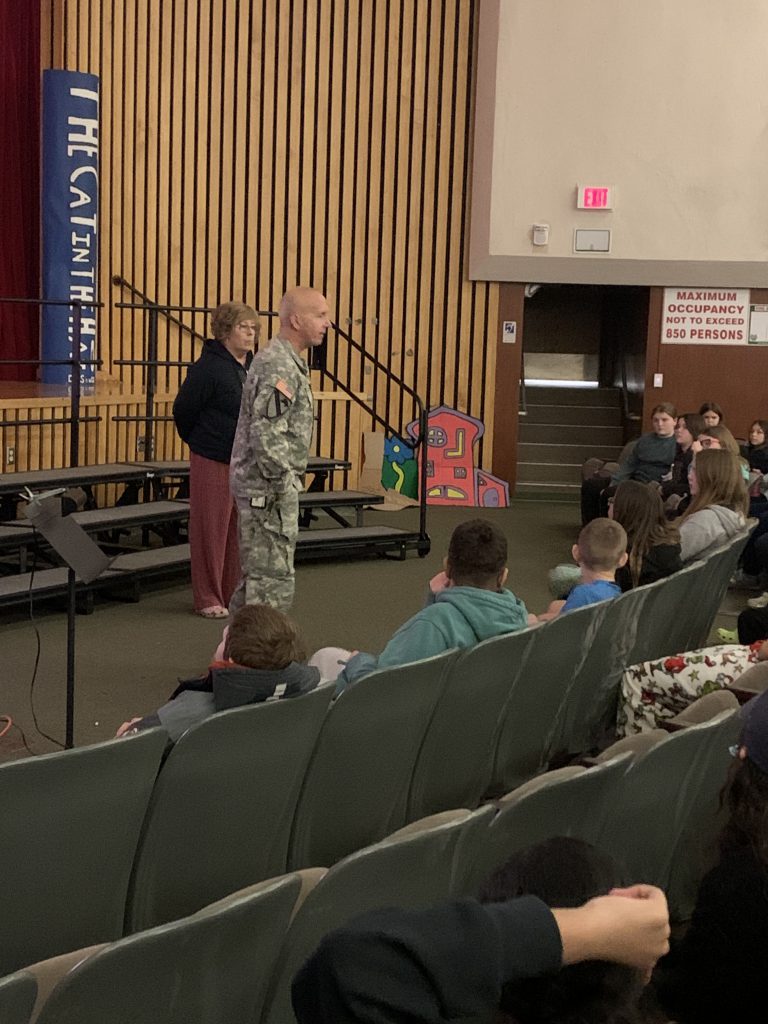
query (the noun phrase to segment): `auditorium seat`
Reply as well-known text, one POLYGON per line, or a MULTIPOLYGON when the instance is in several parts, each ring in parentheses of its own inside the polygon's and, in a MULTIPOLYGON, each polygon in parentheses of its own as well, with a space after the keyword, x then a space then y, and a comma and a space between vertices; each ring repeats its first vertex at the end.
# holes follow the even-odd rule
POLYGON ((119 940, 88 955, 62 977, 42 1006, 36 1024, 150 1024, 189 1021, 198 1024, 243 1024, 257 1020, 265 990, 302 887, 301 878, 295 874, 263 882, 234 894, 188 917, 119 940))
POLYGON ((593 764, 602 764, 624 753, 630 753, 635 757, 639 756, 659 743, 664 741, 668 738, 669 732, 663 729, 655 729, 631 735, 618 740, 591 760, 593 764))
POLYGON ((334 688, 331 682, 304 696, 238 708, 215 715, 188 730, 170 751, 155 785, 133 872, 126 916, 126 932, 133 932, 187 915, 227 894, 285 871, 293 813, 304 775, 334 688))
POLYGON ((353 917, 365 911, 385 906, 420 907, 455 895, 455 863, 457 850, 466 825, 476 823, 477 819, 468 810, 460 809, 441 813, 411 824, 372 846, 359 850, 332 867, 309 894, 290 927, 266 1001, 261 1024, 291 1024, 294 1020, 290 1002, 290 984, 296 972, 327 932, 344 924, 353 917))
POLYGON ((121 936, 129 877, 143 821, 167 739, 163 730, 155 729, 131 737, 0 765, 0 805, 3 809, 3 826, 0 841, 0 875, 3 887, 3 908, 0 917, 0 976, 36 961, 90 944, 115 939, 121 936))
POLYGON ((699 583, 704 563, 695 563, 663 579, 641 588, 647 592, 644 617, 632 648, 628 653, 627 666, 656 658, 670 656, 688 648, 683 645, 690 631, 684 621, 689 609, 699 598, 699 583))
MULTIPOLYGON (((696 584, 696 589, 679 611, 678 619, 683 632, 676 653, 697 648, 706 645, 721 602, 751 531, 750 527, 724 544, 705 559, 701 568, 701 575, 696 584)), ((756 522, 751 520, 751 526, 756 522)))
POLYGON ((477 805, 491 782, 496 741, 501 713, 512 692, 517 675, 533 637, 532 629, 487 640, 473 648, 462 651, 453 664, 429 725, 416 763, 409 797, 408 820, 414 820, 447 808, 459 806, 473 807, 477 805))
POLYGON ((586 629, 579 649, 576 653, 570 679, 560 707, 553 747, 560 754, 577 755, 601 748, 614 739, 620 679, 637 636, 643 625, 643 615, 648 595, 648 588, 642 587, 630 591, 613 600, 593 606, 593 616, 586 629))
POLYGON ((744 703, 753 697, 768 689, 768 662, 757 662, 743 673, 729 689, 736 695, 740 703, 744 703))
POLYGON ((728 689, 718 689, 710 692, 695 700, 686 708, 674 716, 662 722, 664 729, 671 732, 708 721, 724 711, 731 711, 737 709, 739 705, 738 698, 728 689))
POLYGON ((715 840, 722 822, 718 806, 718 795, 724 783, 730 762, 729 746, 737 740, 741 720, 737 713, 726 711, 707 722, 672 734, 665 740, 632 761, 598 835, 598 844, 625 865, 632 881, 654 883, 666 891, 674 920, 685 920, 691 909, 699 881, 715 857, 715 840))
POLYGON ((4 1024, 28 1024, 36 998, 37 986, 34 976, 26 972, 20 972, 0 979, 0 1021, 4 1024))
POLYGON ((626 754, 603 765, 588 769, 582 766, 572 765, 540 775, 498 800, 499 811, 489 825, 485 842, 477 851, 471 874, 473 891, 477 891, 484 880, 516 851, 554 836, 576 836, 590 842, 600 833, 603 816, 620 784, 632 755, 626 754))
POLYGON ((289 857, 290 869, 320 865, 329 867, 350 853, 380 839, 406 824, 408 794, 419 750, 448 673, 459 652, 452 651, 424 661, 376 672, 348 687, 330 706, 309 764, 295 814, 289 857))
POLYGON ((556 737, 556 721, 565 693, 583 652, 584 638, 594 636, 596 623, 604 614, 600 606, 591 606, 568 613, 535 628, 502 713, 498 734, 491 791, 496 794, 507 792, 533 777, 547 765, 556 737))

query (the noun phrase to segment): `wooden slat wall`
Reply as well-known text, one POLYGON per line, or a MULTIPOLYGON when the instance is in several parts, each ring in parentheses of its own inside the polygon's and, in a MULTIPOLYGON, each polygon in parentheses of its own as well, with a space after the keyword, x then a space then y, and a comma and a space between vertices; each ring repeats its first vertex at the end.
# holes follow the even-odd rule
MULTIPOLYGON (((3 419, 15 425, 0 427, 0 472, 18 472, 68 465, 70 437, 69 424, 24 425, 26 420, 43 418, 64 419, 70 416, 69 398, 5 398, 2 403, 3 419), (13 464, 7 463, 8 448, 14 450, 13 464)), ((81 401, 82 418, 100 417, 94 422, 81 421, 80 431, 80 465, 87 465, 111 462, 131 462, 143 458, 138 449, 138 439, 145 431, 142 422, 115 421, 115 417, 140 417, 145 413, 144 398, 140 396, 87 396, 81 401)), ((317 377, 315 393, 318 421, 330 422, 330 417, 320 415, 328 407, 342 407, 341 415, 351 423, 351 449, 346 449, 344 436, 339 432, 334 440, 327 426, 316 431, 315 450, 337 458, 349 457, 354 463, 348 479, 350 487, 356 487, 360 454, 359 442, 361 423, 360 407, 345 396, 320 390, 317 377)), ((160 460, 188 458, 189 452, 176 433, 172 423, 167 421, 155 424, 153 459, 160 460)), ((156 412, 158 416, 171 415, 174 394, 157 395, 156 412)), ((109 491, 110 502, 116 496, 109 491)), ((340 475, 336 485, 342 485, 340 475)))
MULTIPOLYGON (((474 45, 478 4, 468 0, 200 0, 43 0, 45 66, 86 70, 101 75, 102 200, 100 290, 107 303, 131 298, 111 283, 112 275, 122 275, 156 302, 183 305, 209 305, 239 297, 262 309, 275 308, 285 288, 311 282, 327 293, 337 323, 435 406, 445 402, 486 421, 482 463, 491 466, 498 285, 468 282, 465 271, 474 45)), ((115 366, 116 358, 142 358, 144 316, 108 308, 101 319, 101 351, 106 373, 138 395, 143 388, 143 368, 115 366)), ((356 389, 370 394, 379 413, 395 426, 408 422, 414 410, 382 373, 366 369, 341 340, 327 363, 356 389)), ((322 415, 320 443, 333 446, 372 424, 366 415, 351 423, 348 403, 337 403, 322 415)), ((194 358, 198 342, 163 322, 159 337, 161 358, 194 358)), ((179 382, 178 369, 162 370, 159 387, 173 394, 179 382)), ((202 334, 206 327, 202 315, 182 314, 185 322, 202 334)))

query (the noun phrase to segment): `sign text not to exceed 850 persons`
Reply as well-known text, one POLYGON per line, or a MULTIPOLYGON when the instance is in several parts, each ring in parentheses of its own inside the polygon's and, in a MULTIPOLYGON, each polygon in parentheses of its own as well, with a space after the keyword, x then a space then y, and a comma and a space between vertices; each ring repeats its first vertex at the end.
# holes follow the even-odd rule
POLYGON ((748 345, 750 307, 750 289, 727 289, 665 288, 661 335, 661 343, 729 345, 748 345))

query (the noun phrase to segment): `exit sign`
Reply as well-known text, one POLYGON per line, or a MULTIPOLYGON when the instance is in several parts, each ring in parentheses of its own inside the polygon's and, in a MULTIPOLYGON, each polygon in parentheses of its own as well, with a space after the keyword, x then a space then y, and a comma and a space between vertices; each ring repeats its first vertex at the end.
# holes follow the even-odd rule
POLYGON ((577 208, 591 210, 608 210, 612 209, 613 201, 613 188, 606 186, 577 186, 577 208))

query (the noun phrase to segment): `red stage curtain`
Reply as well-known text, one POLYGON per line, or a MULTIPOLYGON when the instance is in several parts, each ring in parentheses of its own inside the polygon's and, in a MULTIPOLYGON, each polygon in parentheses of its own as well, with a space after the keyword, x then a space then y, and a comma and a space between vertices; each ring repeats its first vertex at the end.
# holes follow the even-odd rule
MULTIPOLYGON (((0 5, 0 188, 0 224, 2 228, 2 244, 0 248, 0 297, 40 297, 39 259, 40 99, 41 66, 40 41, 40 0, 1 0, 0 5)), ((38 307, 0 303, 0 359, 35 358, 39 355, 38 307)), ((0 366, 0 380, 33 380, 36 376, 35 366, 0 366)))

